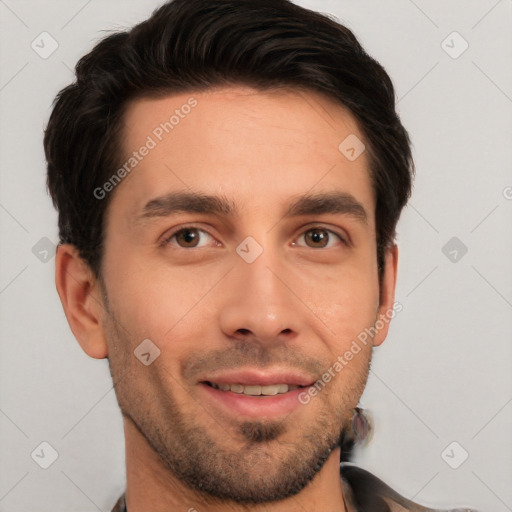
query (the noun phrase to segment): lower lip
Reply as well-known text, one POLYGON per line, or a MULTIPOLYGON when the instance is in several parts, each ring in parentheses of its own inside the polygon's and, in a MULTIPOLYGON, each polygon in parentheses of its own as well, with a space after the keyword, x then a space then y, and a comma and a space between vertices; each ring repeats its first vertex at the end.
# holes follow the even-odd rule
POLYGON ((226 391, 214 388, 204 383, 200 383, 200 387, 204 390, 210 400, 221 407, 239 415, 252 418, 271 417, 276 417, 290 414, 300 406, 299 395, 304 392, 307 392, 307 387, 297 389, 281 394, 270 396, 253 396, 226 391))

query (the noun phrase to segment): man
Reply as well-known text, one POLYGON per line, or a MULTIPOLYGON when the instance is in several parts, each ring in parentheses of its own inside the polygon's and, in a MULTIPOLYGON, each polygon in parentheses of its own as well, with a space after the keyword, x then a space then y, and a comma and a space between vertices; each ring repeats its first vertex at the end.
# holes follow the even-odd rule
POLYGON ((395 111, 393 85, 382 67, 365 53, 351 32, 329 18, 282 0, 175 0, 164 5, 147 20, 128 31, 108 36, 76 65, 77 81, 59 93, 45 135, 49 190, 59 214, 60 243, 56 258, 56 284, 70 327, 84 351, 93 358, 108 358, 125 428, 127 487, 113 511, 359 511, 430 510, 404 499, 375 477, 349 463, 351 447, 368 425, 357 405, 366 383, 373 348, 384 342, 397 305, 394 298, 398 253, 394 240, 396 223, 410 195, 413 170, 409 139, 395 111))

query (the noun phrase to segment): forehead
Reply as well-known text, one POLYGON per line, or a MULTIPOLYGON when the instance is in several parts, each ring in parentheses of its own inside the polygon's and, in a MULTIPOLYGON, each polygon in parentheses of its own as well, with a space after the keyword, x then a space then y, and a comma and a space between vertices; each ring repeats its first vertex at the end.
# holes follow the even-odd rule
POLYGON ((340 150, 340 144, 348 138, 363 141, 363 136, 352 114, 340 104, 317 93, 294 90, 259 91, 246 86, 231 86, 156 98, 141 98, 130 103, 125 111, 122 144, 126 174, 112 201, 124 204, 125 212, 131 216, 137 215, 152 198, 177 190, 190 190, 233 198, 237 206, 237 212, 242 213, 251 205, 267 213, 270 203, 279 206, 286 197, 294 197, 306 193, 347 191, 365 204, 371 219, 374 207, 366 151, 352 161, 340 150))

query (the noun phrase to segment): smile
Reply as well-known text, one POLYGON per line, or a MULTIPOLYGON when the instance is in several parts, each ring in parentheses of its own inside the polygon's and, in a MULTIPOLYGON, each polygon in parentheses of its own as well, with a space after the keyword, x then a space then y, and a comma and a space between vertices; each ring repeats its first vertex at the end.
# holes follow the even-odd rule
POLYGON ((223 391, 230 391, 234 393, 252 396, 273 396, 295 390, 302 386, 283 384, 275 384, 260 386, 262 385, 245 385, 236 383, 232 384, 226 383, 216 383, 207 381, 206 384, 216 389, 223 391))

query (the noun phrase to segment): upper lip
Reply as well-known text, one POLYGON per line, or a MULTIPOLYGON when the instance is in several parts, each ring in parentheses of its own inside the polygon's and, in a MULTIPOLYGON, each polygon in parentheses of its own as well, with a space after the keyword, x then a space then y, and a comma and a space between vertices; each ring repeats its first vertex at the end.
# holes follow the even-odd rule
POLYGON ((303 373, 287 369, 275 369, 271 371, 267 371, 254 369, 248 369, 244 370, 236 370, 213 373, 200 381, 205 382, 233 384, 237 383, 245 385, 260 385, 262 386, 276 384, 284 384, 302 386, 309 386, 315 382, 315 378, 303 373))

